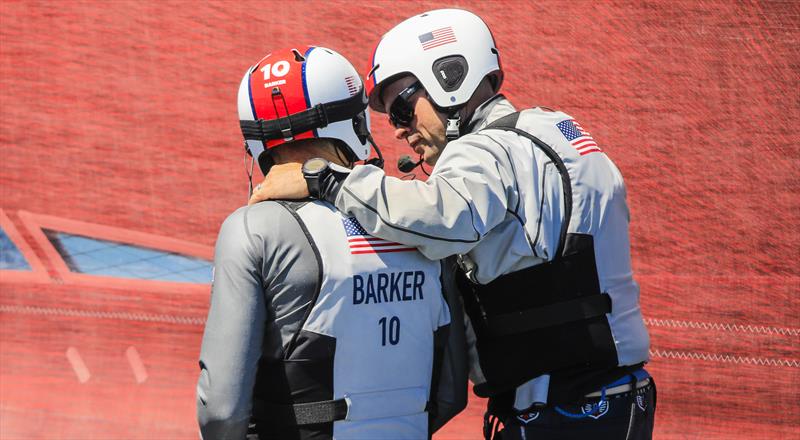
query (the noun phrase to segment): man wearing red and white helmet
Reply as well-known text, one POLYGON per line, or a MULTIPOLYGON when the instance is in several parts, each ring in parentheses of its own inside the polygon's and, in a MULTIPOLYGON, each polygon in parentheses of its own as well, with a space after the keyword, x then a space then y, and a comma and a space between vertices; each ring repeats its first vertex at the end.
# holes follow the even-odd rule
POLYGON ((384 35, 376 47, 367 81, 370 107, 388 114, 397 138, 405 140, 433 170, 427 182, 397 180, 370 166, 357 166, 348 174, 321 173, 322 190, 302 184, 297 167, 282 167, 278 174, 295 176, 279 187, 268 178, 253 199, 310 195, 332 202, 339 210, 355 217, 371 235, 414 246, 431 259, 458 256, 463 301, 474 330, 476 352, 471 373, 477 395, 490 397, 484 432, 489 439, 503 422, 502 438, 573 439, 590 438, 646 439, 652 436, 655 406, 655 384, 643 367, 649 357, 649 337, 639 308, 639 289, 632 275, 625 185, 619 171, 588 132, 568 114, 538 107, 518 112, 503 95, 497 94, 503 79, 498 50, 486 24, 478 16, 464 10, 446 9, 419 14, 401 23, 384 35))
MULTIPOLYGON (((238 209, 223 222, 216 245, 211 302, 200 355, 201 372, 197 387, 197 415, 203 439, 244 438, 248 430, 259 438, 288 439, 424 438, 466 406, 466 365, 462 322, 457 314, 451 318, 449 306, 443 295, 441 262, 428 260, 412 247, 370 237, 355 219, 338 213, 332 205, 320 199, 297 202, 268 202, 238 209)), ((338 53, 322 47, 297 47, 271 53, 245 72, 238 93, 240 123, 247 151, 267 176, 274 166, 304 162, 307 175, 328 167, 346 173, 355 161, 367 159, 371 151, 367 100, 362 82, 352 65, 338 53)))

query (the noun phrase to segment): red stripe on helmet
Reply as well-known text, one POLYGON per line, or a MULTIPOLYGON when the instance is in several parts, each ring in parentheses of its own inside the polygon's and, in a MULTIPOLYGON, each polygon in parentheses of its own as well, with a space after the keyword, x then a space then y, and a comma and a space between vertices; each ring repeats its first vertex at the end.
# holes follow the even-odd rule
MULTIPOLYGON (((271 53, 261 60, 251 75, 250 82, 252 101, 255 108, 255 115, 256 119, 272 120, 285 117, 308 109, 307 98, 304 91, 302 75, 303 64, 307 61, 301 57, 309 48, 305 46, 296 48, 299 58, 291 48, 271 53)), ((267 141, 267 148, 272 148, 285 143, 283 139, 267 141)), ((311 130, 295 136, 295 139, 305 139, 315 136, 311 130)))
POLYGON ((375 72, 373 71, 375 68, 375 59, 376 53, 380 44, 380 40, 376 45, 373 51, 370 68, 366 75, 365 88, 366 95, 369 97, 377 84, 377 80, 375 76, 375 72))

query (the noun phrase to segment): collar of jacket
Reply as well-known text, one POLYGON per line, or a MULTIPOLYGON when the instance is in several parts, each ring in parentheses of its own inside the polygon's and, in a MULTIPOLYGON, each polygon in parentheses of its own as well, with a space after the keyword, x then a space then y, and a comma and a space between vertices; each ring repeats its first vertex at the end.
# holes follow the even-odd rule
POLYGON ((476 108, 466 128, 463 133, 466 134, 477 132, 485 127, 494 120, 499 118, 507 114, 515 112, 516 110, 503 94, 496 94, 476 108))

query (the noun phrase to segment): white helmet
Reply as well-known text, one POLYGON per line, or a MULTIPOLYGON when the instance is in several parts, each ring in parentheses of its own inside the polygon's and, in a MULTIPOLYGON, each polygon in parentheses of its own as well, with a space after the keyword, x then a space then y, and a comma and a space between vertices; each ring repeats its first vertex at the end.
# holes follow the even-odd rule
POLYGON ((486 75, 492 75, 495 92, 500 88, 503 76, 498 53, 492 34, 481 18, 468 11, 456 9, 441 9, 424 13, 405 20, 384 35, 375 49, 371 69, 367 77, 367 91, 371 108, 380 112, 387 112, 380 97, 381 88, 403 74, 411 74, 419 80, 429 96, 438 107, 445 109, 459 108, 468 101, 486 75))
POLYGON ((272 164, 271 156, 262 152, 291 141, 313 138, 330 138, 352 161, 365 159, 370 155, 369 114, 363 84, 355 68, 341 55, 325 47, 301 46, 271 53, 247 70, 240 84, 238 95, 238 113, 247 150, 258 162, 265 175, 272 164))

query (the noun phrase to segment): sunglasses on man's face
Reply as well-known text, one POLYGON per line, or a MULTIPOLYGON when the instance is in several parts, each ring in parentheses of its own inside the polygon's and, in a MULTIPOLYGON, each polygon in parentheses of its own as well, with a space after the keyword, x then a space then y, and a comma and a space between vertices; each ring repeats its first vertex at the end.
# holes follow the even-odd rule
POLYGON ((389 118, 392 125, 396 128, 409 127, 414 117, 414 109, 409 100, 415 93, 423 88, 420 82, 418 80, 400 92, 393 102, 389 109, 389 118))

